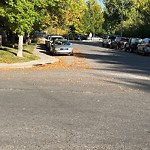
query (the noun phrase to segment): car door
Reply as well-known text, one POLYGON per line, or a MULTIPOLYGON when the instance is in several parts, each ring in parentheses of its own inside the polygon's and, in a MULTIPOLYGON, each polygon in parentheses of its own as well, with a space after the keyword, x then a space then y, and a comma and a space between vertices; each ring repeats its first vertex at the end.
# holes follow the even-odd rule
POLYGON ((138 47, 138 51, 141 52, 142 52, 145 46, 145 42, 143 41, 140 43, 139 43, 137 47, 138 47))
POLYGON ((47 35, 46 43, 46 47, 49 48, 50 36, 51 38, 50 34, 48 37, 47 35))

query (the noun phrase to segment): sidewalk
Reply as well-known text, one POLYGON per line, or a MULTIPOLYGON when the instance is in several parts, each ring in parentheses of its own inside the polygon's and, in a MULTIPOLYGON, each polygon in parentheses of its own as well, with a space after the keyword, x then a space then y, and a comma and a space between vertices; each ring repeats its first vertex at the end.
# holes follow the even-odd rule
POLYGON ((40 57, 41 59, 28 62, 20 63, 7 64, 5 63, 0 63, 0 68, 30 68, 37 65, 48 64, 54 63, 58 61, 58 59, 49 55, 46 54, 46 51, 41 48, 40 45, 37 45, 35 50, 34 53, 36 55, 40 57))

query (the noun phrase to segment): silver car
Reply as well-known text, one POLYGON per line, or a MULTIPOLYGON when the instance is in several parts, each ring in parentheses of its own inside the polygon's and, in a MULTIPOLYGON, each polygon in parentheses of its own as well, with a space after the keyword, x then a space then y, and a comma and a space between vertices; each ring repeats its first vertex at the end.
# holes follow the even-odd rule
POLYGON ((143 55, 148 54, 150 54, 150 38, 146 38, 144 39, 143 40, 140 44, 137 45, 137 52, 143 55))
POLYGON ((52 54, 55 55, 60 54, 73 55, 73 48, 72 43, 71 43, 67 40, 56 40, 53 45, 52 50, 52 54))

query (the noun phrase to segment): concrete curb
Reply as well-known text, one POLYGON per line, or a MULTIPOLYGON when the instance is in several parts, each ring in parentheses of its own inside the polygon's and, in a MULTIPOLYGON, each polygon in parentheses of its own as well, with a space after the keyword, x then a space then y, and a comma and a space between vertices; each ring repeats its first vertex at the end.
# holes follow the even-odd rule
POLYGON ((0 63, 0 68, 32 68, 30 67, 46 64, 51 64, 56 62, 59 61, 58 59, 49 55, 45 54, 45 50, 41 50, 39 45, 37 45, 35 49, 34 54, 40 57, 40 59, 38 60, 36 60, 28 62, 18 63, 8 64, 4 63, 0 63))

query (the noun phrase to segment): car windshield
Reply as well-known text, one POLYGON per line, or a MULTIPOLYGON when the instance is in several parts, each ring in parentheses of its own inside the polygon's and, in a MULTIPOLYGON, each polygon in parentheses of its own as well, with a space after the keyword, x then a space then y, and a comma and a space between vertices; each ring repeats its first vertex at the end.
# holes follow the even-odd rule
POLYGON ((63 39, 63 37, 52 37, 52 41, 54 42, 54 41, 59 39, 63 39))
POLYGON ((47 34, 46 39, 48 39, 52 36, 48 35, 47 34))
POLYGON ((117 37, 113 36, 109 36, 108 39, 115 39, 117 37))
POLYGON ((150 39, 149 38, 145 38, 144 40, 143 38, 143 43, 150 44, 150 39))
POLYGON ((132 43, 141 43, 142 41, 142 39, 139 39, 135 38, 137 39, 132 39, 132 43))
POLYGON ((116 41, 120 41, 121 39, 121 37, 116 37, 116 41))
POLYGON ((70 42, 68 41, 57 41, 56 40, 55 45, 70 45, 70 42))
POLYGON ((128 42, 130 40, 127 38, 122 38, 121 40, 125 42, 128 42))

